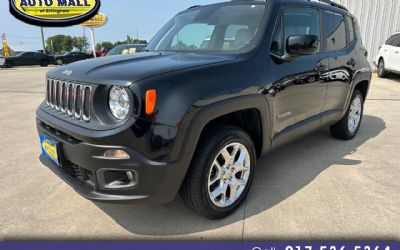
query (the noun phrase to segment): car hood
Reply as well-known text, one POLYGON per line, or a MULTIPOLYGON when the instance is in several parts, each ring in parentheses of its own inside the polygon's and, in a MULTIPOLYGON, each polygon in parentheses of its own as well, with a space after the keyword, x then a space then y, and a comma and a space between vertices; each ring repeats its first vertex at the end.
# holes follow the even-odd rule
POLYGON ((104 57, 86 60, 73 63, 66 66, 56 68, 48 73, 48 77, 51 77, 75 81, 91 82, 99 84, 104 84, 127 85, 151 77, 175 71, 201 66, 231 61, 236 57, 232 55, 204 55, 192 53, 162 53, 149 52, 145 53, 139 53, 131 55, 123 55, 104 57))

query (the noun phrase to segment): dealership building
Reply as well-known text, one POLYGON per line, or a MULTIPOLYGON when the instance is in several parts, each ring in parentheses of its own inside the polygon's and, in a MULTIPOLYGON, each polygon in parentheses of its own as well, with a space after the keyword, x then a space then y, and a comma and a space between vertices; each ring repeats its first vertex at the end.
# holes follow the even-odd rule
POLYGON ((378 53, 380 47, 393 33, 400 32, 400 0, 332 0, 335 2, 347 7, 350 12, 356 16, 360 24, 363 42, 369 53, 368 59, 372 66, 375 68, 372 63, 378 53))

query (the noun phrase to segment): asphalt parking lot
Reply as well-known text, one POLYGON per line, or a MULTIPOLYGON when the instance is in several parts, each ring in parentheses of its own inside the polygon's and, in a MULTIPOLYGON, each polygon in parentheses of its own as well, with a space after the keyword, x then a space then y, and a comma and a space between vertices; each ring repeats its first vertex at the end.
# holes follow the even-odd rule
POLYGON ((45 73, 49 68, 39 68, 0 69, 0 239, 78 239, 187 240, 270 240, 285 239, 289 240, 380 239, 400 240, 400 78, 382 80, 374 77, 365 109, 365 117, 358 137, 352 141, 344 142, 331 137, 327 128, 286 146, 259 160, 253 187, 246 201, 235 214, 221 221, 208 221, 198 216, 184 206, 179 197, 169 204, 148 207, 94 203, 81 197, 39 162, 40 147, 35 125, 35 109, 44 99, 45 73))

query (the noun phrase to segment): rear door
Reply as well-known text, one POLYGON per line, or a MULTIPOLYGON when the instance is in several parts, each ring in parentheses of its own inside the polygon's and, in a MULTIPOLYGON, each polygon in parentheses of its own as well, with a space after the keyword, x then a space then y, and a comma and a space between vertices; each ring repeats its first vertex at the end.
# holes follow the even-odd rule
POLYGON ((32 53, 28 58, 29 65, 39 65, 40 63, 41 58, 42 60, 42 54, 36 53, 32 53))
POLYGON ((321 118, 320 114, 323 106, 326 94, 326 84, 321 77, 325 72, 328 67, 328 62, 325 55, 322 51, 321 44, 319 44, 319 53, 311 55, 300 56, 289 62, 283 62, 278 59, 274 60, 274 56, 278 57, 287 54, 285 45, 289 36, 300 35, 317 35, 321 40, 320 12, 318 9, 307 7, 286 7, 282 10, 282 14, 274 33, 270 51, 273 56, 273 59, 269 69, 273 82, 272 90, 274 106, 274 142, 273 146, 275 147, 289 140, 293 139, 294 135, 299 135, 313 129, 319 127, 321 118))
POLYGON ((356 45, 354 23, 351 17, 329 10, 323 10, 324 32, 324 36, 326 47, 326 51, 329 58, 329 71, 324 76, 327 82, 327 94, 325 104, 323 110, 324 114, 331 117, 333 120, 337 119, 336 115, 340 115, 345 108, 347 96, 350 90, 351 82, 353 75, 358 68, 358 58, 356 52, 356 45))

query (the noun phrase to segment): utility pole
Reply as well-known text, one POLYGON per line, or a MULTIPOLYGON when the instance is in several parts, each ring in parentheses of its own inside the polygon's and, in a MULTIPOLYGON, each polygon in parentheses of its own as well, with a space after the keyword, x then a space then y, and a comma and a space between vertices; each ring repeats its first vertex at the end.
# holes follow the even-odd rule
POLYGON ((86 52, 87 51, 86 40, 86 31, 85 26, 81 26, 83 27, 83 31, 84 43, 84 51, 86 52))
POLYGON ((41 27, 41 35, 42 41, 43 53, 46 53, 45 43, 44 34, 43 27, 41 27))
POLYGON ((93 52, 94 58, 98 57, 96 55, 96 50, 95 46, 96 48, 95 39, 94 28, 92 27, 90 28, 91 32, 92 46, 93 52))

